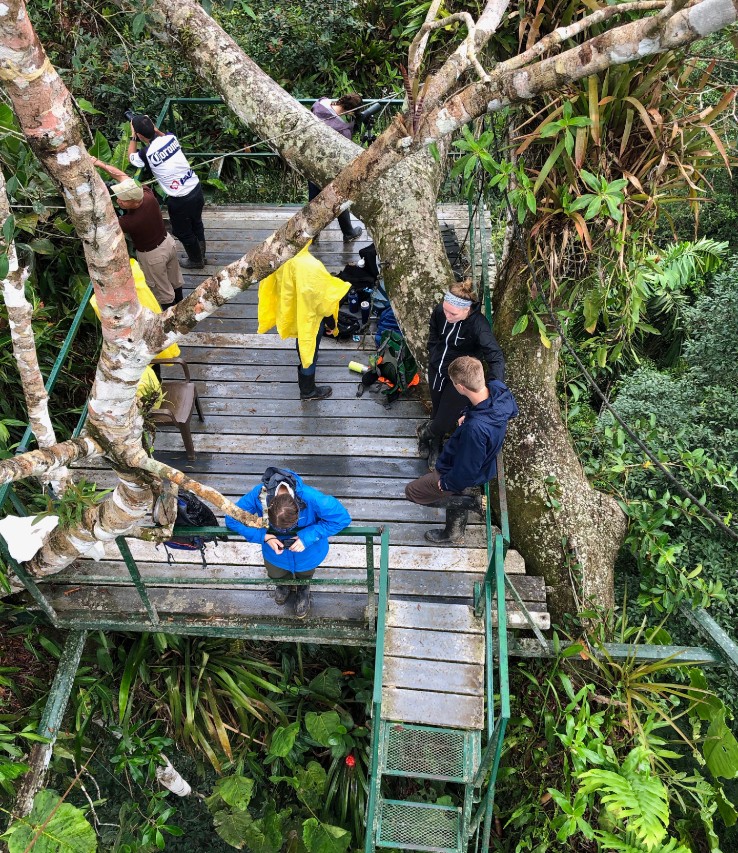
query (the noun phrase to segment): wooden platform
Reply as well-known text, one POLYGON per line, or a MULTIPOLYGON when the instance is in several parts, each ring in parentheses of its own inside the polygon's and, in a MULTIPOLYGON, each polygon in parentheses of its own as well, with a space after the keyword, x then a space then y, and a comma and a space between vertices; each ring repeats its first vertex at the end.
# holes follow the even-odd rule
MULTIPOLYGON (((307 483, 340 499, 356 524, 390 525, 390 580, 392 597, 467 606, 471 601, 474 582, 482 579, 486 564, 484 529, 473 516, 463 548, 431 547, 422 534, 444 523, 445 510, 417 506, 404 499, 404 485, 427 470, 425 461, 417 457, 415 431, 427 413, 419 400, 401 400, 387 410, 372 392, 356 399, 358 376, 348 370, 349 360, 367 361, 368 353, 359 351, 355 342, 322 341, 317 370, 317 382, 333 386, 333 397, 319 402, 300 402, 296 378, 297 358, 293 341, 282 341, 275 333, 256 335, 257 288, 253 288, 223 307, 186 338, 182 350, 199 391, 206 421, 192 420, 196 460, 188 463, 178 431, 162 427, 156 438, 155 455, 235 500, 255 485, 268 465, 295 469, 307 483)), ((130 540, 131 551, 163 619, 178 619, 186 610, 196 619, 221 620, 241 613, 246 622, 255 615, 250 602, 267 595, 266 588, 253 582, 265 578, 260 548, 236 540, 207 547, 208 568, 203 570, 198 553, 178 552, 171 568, 162 547, 130 540), (175 588, 159 579, 180 575, 175 588), (208 590, 193 591, 199 580, 207 580, 208 590)), ((142 610, 140 601, 117 585, 130 577, 113 542, 102 561, 81 560, 47 587, 56 605, 66 613, 103 610, 121 617, 142 610), (104 594, 95 592, 102 577, 114 585, 104 594)), ((185 271, 186 291, 264 238, 294 213, 295 207, 242 207, 205 208, 208 267, 202 272, 185 271)), ((365 546, 358 539, 335 542, 319 577, 360 579, 365 576, 365 546)), ((345 245, 334 222, 311 248, 333 273, 355 259, 369 237, 345 245)), ((337 587, 324 587, 314 593, 316 615, 332 613, 335 620, 361 620, 364 607, 352 599, 339 603, 337 587)), ((525 567, 514 566, 516 586, 541 627, 548 627, 543 580, 519 574, 525 567)), ((466 232, 466 209, 461 206, 440 206, 438 219, 454 223, 461 238, 466 232)), ((98 465, 89 467, 89 477, 104 486, 115 479, 98 465)), ((525 620, 511 604, 511 625, 523 626, 525 620)), ((278 608, 280 616, 290 620, 289 608, 278 608)), ((375 565, 379 567, 379 550, 376 546, 375 565)))

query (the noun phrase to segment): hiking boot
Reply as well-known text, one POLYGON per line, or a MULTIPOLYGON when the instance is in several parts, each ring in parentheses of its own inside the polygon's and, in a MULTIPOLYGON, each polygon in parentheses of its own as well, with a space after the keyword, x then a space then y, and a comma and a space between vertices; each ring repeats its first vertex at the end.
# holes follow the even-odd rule
POLYGON ((332 395, 332 388, 329 386, 316 386, 315 381, 315 374, 309 375, 305 375, 298 370, 298 383, 300 391, 300 397, 301 401, 326 399, 332 395))
POLYGON ((201 246, 197 241, 193 244, 189 244, 184 246, 187 257, 186 259, 180 262, 180 266, 186 269, 203 269, 204 267, 203 255, 201 246))
POLYGON ((276 588, 274 598, 276 604, 280 606, 285 604, 293 591, 293 587, 285 585, 277 585, 276 588))
POLYGON ((181 267, 187 269, 204 269, 204 264, 201 258, 195 260, 187 258, 179 262, 181 267))
POLYGON ((363 227, 359 226, 356 226, 349 232, 343 234, 343 243, 349 243, 355 241, 363 232, 363 227))
POLYGON ((311 606, 311 596, 310 587, 307 585, 302 585, 297 587, 295 607, 295 616, 299 619, 305 619, 309 613, 311 606))
POLYGON ((425 539, 430 542, 440 545, 444 545, 459 544, 463 542, 468 518, 469 510, 466 506, 461 505, 452 498, 449 502, 446 511, 446 522, 444 530, 430 530, 425 533, 425 539))
POLYGON ((202 258, 203 263, 207 263, 206 252, 206 240, 198 241, 202 258))
POLYGON ((429 419, 417 427, 416 433, 418 440, 418 452, 419 456, 428 458, 434 436, 431 427, 431 422, 429 419))

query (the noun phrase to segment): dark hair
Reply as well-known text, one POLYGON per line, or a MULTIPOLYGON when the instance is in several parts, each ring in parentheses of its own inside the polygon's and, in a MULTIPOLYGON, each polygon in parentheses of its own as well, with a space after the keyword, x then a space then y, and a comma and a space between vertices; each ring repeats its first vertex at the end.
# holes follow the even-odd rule
POLYGON ((148 139, 152 139, 155 135, 155 127, 152 121, 148 115, 134 115, 132 121, 133 127, 135 132, 140 134, 148 139))
POLYGON ((468 278, 460 282, 456 282, 450 285, 448 289, 450 293, 458 297, 469 300, 473 302, 477 302, 477 295, 475 287, 471 279, 468 278))
POLYGON ((299 518, 299 508, 294 498, 288 493, 280 493, 275 496, 268 507, 268 516, 270 524, 275 528, 282 530, 290 530, 296 526, 299 518))
POLYGON ((360 94, 351 92, 340 97, 333 103, 345 110, 353 110, 359 108, 362 104, 362 98, 360 94))

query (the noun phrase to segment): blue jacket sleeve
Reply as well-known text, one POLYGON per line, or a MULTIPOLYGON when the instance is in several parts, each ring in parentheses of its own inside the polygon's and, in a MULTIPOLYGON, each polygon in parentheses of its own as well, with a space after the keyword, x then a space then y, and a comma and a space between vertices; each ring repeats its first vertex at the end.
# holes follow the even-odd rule
POLYGON ((451 467, 440 477, 442 490, 458 493, 470 486, 475 485, 477 477, 480 471, 480 442, 474 434, 476 432, 471 424, 464 423, 457 431, 456 439, 451 467))
MULTIPOLYGON (((227 528, 242 535, 248 542, 263 543, 267 529, 263 527, 256 528, 248 526, 230 516, 225 515, 225 524, 227 528)), ((238 500, 236 506, 245 511, 263 517, 262 507, 259 497, 262 486, 258 485, 238 500)))
POLYGON ((351 518, 348 512, 336 498, 306 486, 303 491, 302 497, 314 505, 317 521, 299 530, 298 535, 306 548, 318 541, 339 532, 351 523, 351 518))

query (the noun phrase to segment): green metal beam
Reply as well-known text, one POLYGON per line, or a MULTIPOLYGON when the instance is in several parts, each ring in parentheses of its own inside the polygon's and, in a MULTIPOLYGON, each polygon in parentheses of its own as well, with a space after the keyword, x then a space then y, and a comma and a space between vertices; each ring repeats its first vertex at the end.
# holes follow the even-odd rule
POLYGON ((84 647, 87 635, 86 631, 73 630, 69 633, 61 654, 55 675, 38 730, 38 734, 51 740, 55 740, 61 725, 84 647))
MULTIPOLYGON (((707 648, 697 647, 666 645, 603 643, 602 651, 590 650, 600 659, 610 658, 617 661, 632 660, 638 663, 661 661, 672 658, 679 664, 686 663, 701 666, 720 666, 726 663, 720 654, 707 648)), ((552 641, 546 641, 546 648, 542 648, 538 640, 526 638, 517 638, 510 647, 509 652, 511 656, 527 658, 557 657, 552 641)), ((579 644, 574 643, 561 643, 560 650, 579 644)))
POLYGON ((683 605, 681 609, 682 614, 713 647, 723 661, 734 674, 738 677, 738 645, 704 609, 700 608, 693 610, 683 605))

